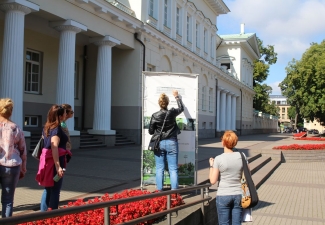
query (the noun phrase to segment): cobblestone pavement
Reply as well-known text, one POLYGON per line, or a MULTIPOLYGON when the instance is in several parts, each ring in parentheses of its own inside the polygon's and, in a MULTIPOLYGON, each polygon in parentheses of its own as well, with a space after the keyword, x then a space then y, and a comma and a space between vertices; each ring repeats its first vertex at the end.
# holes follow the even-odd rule
POLYGON ((309 162, 307 163, 283 163, 262 186, 258 190, 260 201, 253 211, 253 222, 247 224, 256 225, 263 224, 290 225, 325 225, 325 164, 322 162, 309 162))
MULTIPOLYGON (((253 216, 254 222, 246 224, 303 224, 325 224, 325 164, 318 162, 311 163, 283 163, 265 183, 261 187, 259 191, 260 203, 253 212, 253 216)), ((91 198, 95 196, 100 196, 106 193, 114 193, 125 189, 134 188, 139 188, 140 184, 141 150, 141 146, 127 146, 123 147, 114 147, 95 149, 74 150, 72 160, 68 165, 63 184, 60 201, 60 205, 64 205, 69 201, 73 201, 79 198, 91 198)), ((27 166, 28 172, 25 178, 19 181, 15 196, 14 209, 14 216, 23 213, 28 213, 39 210, 39 204, 43 189, 35 182, 35 176, 38 166, 38 161, 32 158, 29 153, 27 166)), ((270 135, 260 134, 260 135, 239 136, 238 149, 243 150, 248 156, 253 154, 254 150, 270 150, 275 145, 280 145, 293 143, 292 135, 284 134, 274 134, 270 135)), ((208 158, 220 154, 223 150, 219 138, 199 140, 199 149, 198 160, 199 164, 198 181, 207 179, 208 165, 208 158)))

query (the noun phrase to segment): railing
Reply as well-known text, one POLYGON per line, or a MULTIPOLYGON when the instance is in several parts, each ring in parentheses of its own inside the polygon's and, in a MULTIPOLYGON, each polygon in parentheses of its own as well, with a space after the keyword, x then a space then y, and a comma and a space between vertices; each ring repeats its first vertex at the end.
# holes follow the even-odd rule
POLYGON ((202 203, 201 208, 204 217, 204 202, 208 201, 212 199, 209 195, 208 189, 212 184, 204 184, 180 189, 161 192, 153 193, 151 194, 133 197, 123 199, 113 200, 105 202, 96 203, 85 205, 72 207, 44 212, 38 212, 25 215, 5 218, 0 219, 0 224, 12 225, 50 218, 60 216, 72 214, 102 208, 104 208, 104 225, 110 225, 110 207, 114 206, 117 207, 118 205, 133 202, 152 198, 159 197, 167 195, 167 209, 164 211, 155 213, 123 223, 124 224, 136 224, 153 219, 163 216, 167 215, 167 221, 169 225, 171 225, 171 213, 202 203), (193 201, 177 207, 171 208, 171 194, 177 194, 186 192, 199 190, 200 188, 200 193, 201 199, 193 201))
POLYGON ((149 24, 154 27, 156 28, 157 26, 157 20, 154 18, 150 16, 149 17, 149 24))
POLYGON ((125 12, 130 15, 134 17, 135 17, 135 12, 131 9, 118 1, 105 0, 107 1, 114 6, 125 12))
POLYGON ((176 40, 180 45, 182 42, 182 36, 178 34, 176 36, 176 40))
POLYGON ((200 55, 201 50, 200 49, 199 47, 196 47, 196 54, 199 55, 200 55))
POLYGON ((191 50, 192 48, 192 43, 189 41, 187 41, 187 47, 186 45, 187 49, 191 50))

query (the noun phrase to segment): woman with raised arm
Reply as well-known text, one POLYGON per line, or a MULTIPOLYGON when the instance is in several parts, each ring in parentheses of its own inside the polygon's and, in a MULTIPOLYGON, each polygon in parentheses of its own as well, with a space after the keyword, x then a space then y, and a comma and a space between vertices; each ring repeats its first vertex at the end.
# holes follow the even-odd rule
POLYGON ((162 133, 161 140, 159 146, 160 150, 154 152, 155 156, 156 168, 156 184, 158 192, 163 190, 163 178, 165 165, 165 161, 167 160, 169 173, 170 174, 171 188, 173 190, 178 189, 178 154, 179 150, 178 145, 177 135, 180 134, 180 130, 177 125, 176 121, 176 117, 184 111, 184 107, 181 99, 179 95, 177 90, 173 90, 172 94, 174 96, 178 106, 178 108, 172 108, 168 110, 169 99, 167 95, 163 92, 158 99, 158 103, 161 109, 152 115, 149 127, 149 134, 153 135, 157 138, 161 131, 162 133), (164 123, 163 131, 161 129, 164 123))

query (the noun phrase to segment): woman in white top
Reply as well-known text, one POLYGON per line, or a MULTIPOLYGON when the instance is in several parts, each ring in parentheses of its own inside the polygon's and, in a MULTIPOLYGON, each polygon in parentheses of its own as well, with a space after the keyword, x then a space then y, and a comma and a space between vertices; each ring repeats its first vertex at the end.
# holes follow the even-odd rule
POLYGON ((241 181, 241 177, 243 168, 241 154, 238 152, 233 150, 237 143, 238 139, 237 135, 232 131, 226 131, 222 137, 222 143, 224 147, 224 153, 214 158, 209 159, 210 168, 209 177, 211 184, 215 184, 219 180, 216 200, 217 206, 217 210, 219 225, 240 225, 242 220, 242 213, 241 200, 242 196, 241 181))
POLYGON ((6 98, 4 99, 0 99, 0 185, 2 189, 1 197, 2 207, 2 218, 7 217, 11 217, 13 210, 13 203, 15 190, 19 179, 24 177, 27 170, 26 168, 27 156, 25 140, 23 132, 15 123, 10 120, 13 110, 13 104, 12 99, 6 98))

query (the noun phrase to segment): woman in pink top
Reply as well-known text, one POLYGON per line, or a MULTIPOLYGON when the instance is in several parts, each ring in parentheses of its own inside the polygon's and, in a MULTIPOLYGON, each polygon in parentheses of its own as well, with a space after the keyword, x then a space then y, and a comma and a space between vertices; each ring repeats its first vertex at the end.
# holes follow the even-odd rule
POLYGON ((27 170, 26 169, 26 162, 27 160, 26 153, 27 155, 24 135, 22 130, 13 122, 10 119, 13 109, 13 103, 11 99, 5 98, 7 99, 0 99, 0 166, 0 182, 2 190, 1 196, 2 208, 2 217, 12 217, 14 195, 15 189, 17 185, 19 178, 23 178, 27 170))

